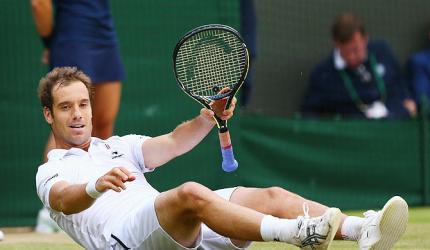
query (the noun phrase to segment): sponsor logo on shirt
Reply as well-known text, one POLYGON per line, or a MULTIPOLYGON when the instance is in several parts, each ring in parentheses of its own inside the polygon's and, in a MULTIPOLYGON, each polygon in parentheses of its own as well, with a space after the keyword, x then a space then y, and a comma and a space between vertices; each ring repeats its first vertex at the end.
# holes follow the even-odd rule
POLYGON ((117 151, 112 151, 111 155, 112 157, 112 159, 118 158, 124 155, 125 154, 120 153, 117 151))
MULTIPOLYGON (((116 150, 112 150, 111 153, 111 158, 113 159, 118 158, 124 155, 125 154, 120 153, 116 150)), ((105 145, 106 149, 111 150, 111 148, 109 144, 105 143, 105 145)))

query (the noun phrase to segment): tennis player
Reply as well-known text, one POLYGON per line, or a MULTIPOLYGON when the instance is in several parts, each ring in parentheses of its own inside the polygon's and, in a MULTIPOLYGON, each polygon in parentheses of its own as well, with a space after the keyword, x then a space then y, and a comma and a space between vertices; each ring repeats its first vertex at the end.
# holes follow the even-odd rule
MULTIPOLYGON (((303 198, 284 189, 275 187, 261 189, 255 188, 236 187, 213 191, 198 183, 188 182, 170 190, 160 193, 145 180, 145 173, 152 171, 195 147, 214 127, 213 112, 203 108, 198 116, 179 125, 170 133, 155 137, 139 135, 114 136, 104 140, 91 136, 92 125, 91 90, 90 78, 76 68, 64 67, 54 69, 39 82, 39 95, 45 119, 51 127, 57 147, 49 152, 49 161, 39 167, 36 178, 37 194, 49 211, 51 216, 66 233, 78 243, 88 249, 246 249, 252 241, 279 241, 295 245, 305 249, 327 249, 334 237, 358 241, 360 249, 389 249, 401 236, 406 229, 408 210, 406 202, 399 197, 391 198, 380 212, 368 211, 363 218, 344 215, 336 208, 331 208, 303 198)), ((217 100, 214 111, 222 113, 221 118, 226 120, 232 117, 236 101, 225 111, 218 109, 224 100, 217 100)))
MULTIPOLYGON (((36 29, 42 39, 44 47, 43 56, 43 62, 51 68, 63 66, 75 66, 82 70, 91 77, 94 87, 93 113, 94 119, 93 135, 100 138, 105 139, 112 136, 115 121, 120 105, 122 82, 126 76, 119 50, 118 40, 114 26, 114 22, 111 13, 109 0, 84 1, 68 0, 30 0, 36 29)), ((38 216, 36 232, 49 233, 58 230, 50 219, 46 210, 41 209, 38 216)), ((43 157, 46 162, 48 152, 56 146, 51 133, 47 141, 43 157)))

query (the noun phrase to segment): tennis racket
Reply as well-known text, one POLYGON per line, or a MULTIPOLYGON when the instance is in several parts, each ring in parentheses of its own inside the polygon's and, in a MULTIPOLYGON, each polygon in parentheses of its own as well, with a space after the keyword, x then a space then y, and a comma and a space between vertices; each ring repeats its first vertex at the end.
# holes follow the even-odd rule
MULTIPOLYGON (((210 104, 214 101, 228 97, 224 109, 228 109, 235 95, 245 80, 249 66, 249 54, 246 46, 243 40, 237 31, 228 26, 217 24, 211 24, 198 27, 185 34, 175 47, 173 55, 173 60, 175 76, 180 87, 185 93, 205 107, 213 110, 210 104)), ((219 130, 219 136, 223 160, 222 163, 222 169, 227 172, 231 172, 237 169, 238 164, 234 157, 229 131, 227 125, 227 121, 222 120, 215 112, 214 118, 219 130)))

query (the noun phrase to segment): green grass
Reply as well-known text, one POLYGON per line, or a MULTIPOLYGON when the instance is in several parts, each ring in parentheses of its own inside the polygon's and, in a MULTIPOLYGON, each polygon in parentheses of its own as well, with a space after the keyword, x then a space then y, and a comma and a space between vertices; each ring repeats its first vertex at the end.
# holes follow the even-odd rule
MULTIPOLYGON (((63 234, 48 235, 48 236, 32 233, 28 234, 6 234, 5 240, 0 242, 0 250, 55 250, 59 249, 66 250, 75 250, 82 249, 69 238, 63 234)), ((412 208, 410 211, 409 224, 406 233, 399 242, 395 245, 394 249, 412 249, 416 250, 423 249, 430 249, 430 208, 412 208)), ((295 247, 280 243, 254 243, 250 249, 253 250, 273 250, 298 249, 295 247)), ((335 241, 332 245, 331 249, 357 249, 357 244, 353 242, 335 241)), ((350 215, 360 215, 362 212, 351 212, 350 215)))

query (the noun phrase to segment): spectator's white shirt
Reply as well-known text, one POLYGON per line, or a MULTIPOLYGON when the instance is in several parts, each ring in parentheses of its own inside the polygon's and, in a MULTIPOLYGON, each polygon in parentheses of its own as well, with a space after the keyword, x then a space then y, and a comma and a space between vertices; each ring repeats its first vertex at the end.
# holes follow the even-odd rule
POLYGON ((48 162, 39 167, 36 177, 36 184, 38 196, 49 210, 52 217, 64 231, 68 233, 74 240, 81 244, 87 249, 109 249, 108 243, 117 223, 121 222, 124 217, 142 204, 146 200, 155 196, 159 193, 146 180, 143 174, 152 170, 145 167, 141 148, 142 144, 148 137, 136 135, 128 135, 121 137, 115 136, 103 141, 93 136, 88 152, 77 148, 51 150, 48 155, 48 162), (136 175, 136 180, 126 183, 127 189, 119 193, 110 190, 106 192, 89 208, 77 214, 66 215, 51 208, 49 202, 49 194, 51 186, 59 181, 64 180, 72 184, 82 184, 101 176, 113 168, 123 166, 136 175))

